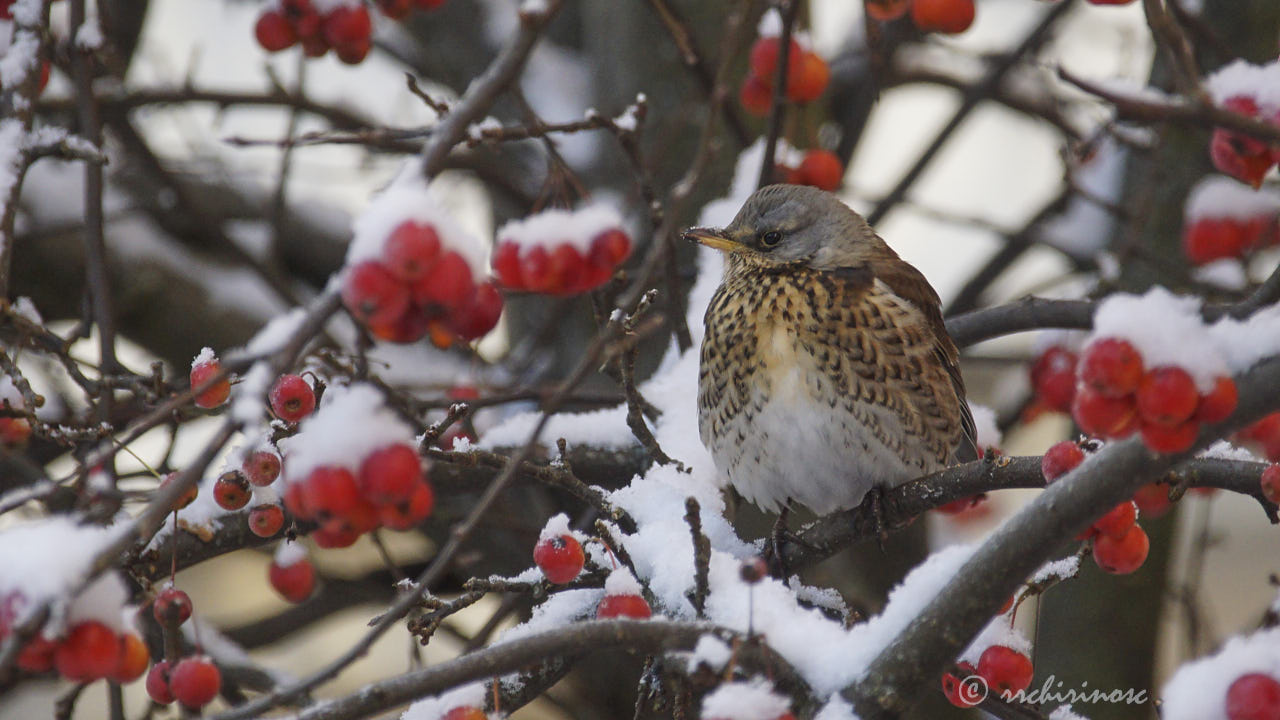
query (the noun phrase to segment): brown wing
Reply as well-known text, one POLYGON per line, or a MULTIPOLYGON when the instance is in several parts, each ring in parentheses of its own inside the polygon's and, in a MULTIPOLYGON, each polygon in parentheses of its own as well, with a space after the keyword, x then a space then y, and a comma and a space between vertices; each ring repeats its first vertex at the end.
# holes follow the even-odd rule
POLYGON ((958 462, 977 460, 976 427, 966 399, 966 392, 959 366, 959 352, 948 333, 942 316, 940 299, 925 277, 913 266, 903 261, 894 254, 892 259, 876 264, 875 275, 897 295, 913 304, 923 314, 932 331, 934 354, 949 376, 960 409, 963 438, 956 452, 958 462))

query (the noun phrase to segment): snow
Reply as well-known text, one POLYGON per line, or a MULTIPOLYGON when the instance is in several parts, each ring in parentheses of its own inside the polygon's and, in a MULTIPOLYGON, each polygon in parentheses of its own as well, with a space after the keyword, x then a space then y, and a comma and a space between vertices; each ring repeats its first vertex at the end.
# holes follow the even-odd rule
POLYGON ((1146 369, 1164 366, 1179 366, 1191 375, 1202 392, 1210 392, 1216 378, 1229 373, 1229 368, 1221 347, 1211 337, 1200 316, 1201 298, 1175 295, 1163 287, 1156 286, 1141 296, 1122 293, 1114 294, 1104 299, 1095 312, 1093 338, 1117 337, 1127 339, 1142 356, 1146 369))
POLYGON ((1207 328, 1209 341, 1220 349, 1232 371, 1241 372, 1246 371, 1261 359, 1280 353, 1280 306, 1273 305, 1255 313, 1243 321, 1225 317, 1207 328))
POLYGON ((642 588, 640 584, 628 569, 624 567, 618 567, 613 570, 606 580, 604 587, 605 596, 622 596, 627 595, 642 596, 642 588))
POLYGON ((997 413, 989 407, 974 404, 970 401, 969 406, 975 424, 977 445, 981 448, 1000 447, 1003 439, 998 426, 997 413))
POLYGON ((348 386, 334 385, 327 390, 317 411, 302 421, 298 435, 279 441, 283 456, 283 475, 289 483, 302 481, 316 468, 326 466, 345 468, 357 473, 360 464, 369 453, 396 443, 413 446, 413 431, 396 414, 384 405, 381 394, 370 384, 356 383, 348 386))
POLYGON ((261 421, 265 405, 265 399, 276 376, 270 364, 264 360, 255 363, 245 375, 240 383, 234 386, 231 413, 232 418, 243 426, 251 426, 261 421))
POLYGON ((22 161, 22 155, 24 130, 21 122, 15 119, 0 120, 0 204, 6 200, 14 185, 18 180, 18 175, 22 161))
POLYGON ((992 620, 974 639, 957 659, 961 662, 967 662, 976 667, 983 652, 990 647, 998 645, 1007 647, 1029 657, 1031 653, 1031 642, 1013 626, 1009 617, 1004 615, 999 615, 992 620))
POLYGON ((1087 720, 1087 718, 1072 711, 1072 704, 1067 704, 1055 708, 1048 716, 1047 720, 1087 720))
POLYGON ((252 357, 258 357, 276 353, 283 349, 294 337, 308 315, 306 308, 302 307, 295 307, 287 313, 275 316, 256 332, 244 348, 244 353, 252 357))
POLYGON ((449 711, 458 707, 468 706, 483 709, 487 695, 487 685, 483 682, 477 682, 460 686, 440 695, 427 697, 413 703, 401 716, 401 720, 439 720, 449 711))
POLYGON ((353 222, 353 236, 345 262, 349 267, 362 261, 380 258, 384 243, 393 230, 403 222, 410 221, 432 225, 439 237, 442 249, 457 252, 467 263, 474 278, 486 276, 488 245, 465 230, 445 208, 437 194, 427 186, 422 176, 420 165, 416 160, 408 160, 389 186, 376 195, 361 214, 353 222))
MULTIPOLYGON (((66 595, 90 573, 93 553, 113 539, 117 529, 95 525, 82 525, 72 516, 58 515, 43 519, 16 524, 0 531, 0 599, 17 591, 25 601, 17 604, 20 617, 46 599, 67 600, 66 595)), ((65 606, 65 615, 60 615, 58 606, 45 629, 46 636, 58 636, 69 625, 82 620, 98 620, 117 631, 123 629, 122 609, 129 595, 119 575, 111 572, 99 576, 65 606)))
POLYGON ((1204 177, 1193 186, 1184 205, 1184 219, 1187 224, 1201 218, 1224 218, 1245 221, 1260 217, 1275 217, 1280 211, 1280 191, 1268 187, 1256 191, 1251 187, 1224 175, 1211 174, 1204 177))
POLYGON ((305 561, 309 560, 309 553, 305 545, 299 542, 294 541, 292 542, 282 542, 278 545, 273 557, 274 564, 282 568, 289 567, 305 561))
POLYGON ((96 50, 101 48, 103 44, 103 38, 101 30, 96 19, 89 19, 78 29, 75 39, 76 47, 82 50, 96 50))
POLYGON ((775 720, 785 713, 790 712, 790 699, 773 691, 772 684, 762 678, 755 678, 748 681, 725 682, 703 698, 700 717, 710 720, 775 720))
POLYGON ((593 616, 597 605, 604 594, 601 589, 583 589, 563 590, 551 594, 547 600, 534 608, 529 620, 513 627, 502 633, 498 644, 512 641, 541 632, 565 626, 577 621, 593 616))
POLYGON ((1248 279, 1246 269, 1241 261, 1235 258, 1222 258, 1192 269, 1192 277, 1195 281, 1229 291, 1244 291, 1248 285, 1248 279))
POLYGON ((1039 584, 1055 579, 1061 580, 1073 577, 1078 573, 1080 565, 1080 558, 1074 554, 1067 557, 1047 562, 1030 578, 1029 583, 1034 584, 1039 584))
POLYGON ((708 634, 700 637, 689 658, 687 668, 690 674, 694 673, 700 666, 705 665, 713 671, 717 672, 724 668, 732 658, 733 654, 732 650, 728 644, 713 635, 708 634))
POLYGON ((1238 59, 1215 72, 1204 81, 1214 102, 1220 105, 1230 98, 1241 96, 1253 97, 1263 114, 1280 110, 1280 61, 1276 61, 1264 66, 1253 65, 1242 59, 1238 59))
POLYGON ((548 540, 565 535, 572 535, 567 515, 563 513, 559 513, 550 518, 541 530, 539 537, 539 542, 548 540))
POLYGON ((617 209, 607 205, 596 203, 574 210, 552 209, 535 214, 521 220, 513 220, 502 226, 497 233, 498 243, 511 242, 524 247, 543 247, 549 251, 562 244, 569 244, 585 256, 589 251, 593 240, 601 234, 609 230, 622 228, 622 219, 617 209))
POLYGON ((519 13, 523 16, 536 16, 545 14, 549 11, 548 0, 522 0, 519 13))
POLYGON ((859 718, 854 712, 852 706, 839 695, 833 695, 828 701, 814 716, 814 720, 859 720, 859 718))
POLYGON ((14 409, 23 408, 25 403, 22 396, 11 377, 6 375, 0 378, 0 406, 7 406, 14 409))
MULTIPOLYGON (((35 71, 38 65, 37 57, 40 45, 39 38, 36 33, 19 31, 15 28, 12 39, 4 55, 0 57, 0 87, 9 88, 17 88, 26 80, 28 72, 35 71)), ((27 99, 23 97, 20 103, 25 106, 27 99)))
POLYGON ((38 325, 43 324, 43 319, 32 300, 26 296, 20 296, 12 303, 12 309, 17 315, 30 322, 38 325))
POLYGON ((1280 628, 1270 628, 1246 637, 1232 637, 1216 655, 1183 664, 1163 686, 1162 720, 1226 720, 1225 701, 1227 689, 1239 676, 1251 673, 1261 673, 1275 677, 1280 676, 1280 628))
POLYGON ((644 102, 644 94, 637 95, 637 103, 627 107, 625 111, 613 120, 614 125, 620 130, 624 132, 635 132, 638 127, 638 119, 639 103, 644 102))
POLYGON ((1246 448, 1236 446, 1225 440, 1219 440, 1197 454, 1197 457, 1216 459, 1240 461, 1257 462, 1262 459, 1246 448))
POLYGON ((216 353, 211 347, 205 346, 193 359, 191 365, 192 370, 201 365, 206 365, 218 359, 216 353))
MULTIPOLYGON (((635 439, 626 423, 626 406, 618 406, 584 413, 560 414, 552 417, 542 432, 541 438, 568 438, 570 445, 581 444, 604 448, 622 448, 634 445, 635 439)), ((481 436, 478 447, 489 449, 522 446, 528 439, 542 414, 539 410, 515 414, 481 436)))

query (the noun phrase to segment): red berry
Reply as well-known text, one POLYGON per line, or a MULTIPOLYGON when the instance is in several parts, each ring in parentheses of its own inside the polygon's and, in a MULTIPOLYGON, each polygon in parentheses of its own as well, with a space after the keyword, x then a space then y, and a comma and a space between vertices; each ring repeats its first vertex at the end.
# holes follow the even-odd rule
MULTIPOLYGON (((781 42, 779 36, 759 37, 753 44, 749 56, 749 66, 752 74, 763 82, 767 87, 772 87, 777 71, 777 66, 779 62, 781 42)), ((788 76, 789 85, 795 76, 798 57, 804 52, 793 38, 789 43, 788 76)))
POLYGON ((193 604, 188 594, 177 588, 170 586, 160 591, 157 595, 153 605, 153 615, 157 622, 163 625, 170 622, 180 625, 190 618, 193 611, 193 604))
POLYGON ((434 507, 434 494, 429 482, 423 478, 416 486, 408 502, 382 506, 378 509, 379 519, 383 525, 391 529, 403 531, 410 530, 428 517, 434 507))
POLYGON ((565 584, 575 579, 584 567, 585 558, 582 546, 572 535, 562 534, 540 540, 534 548, 533 557, 535 563, 550 582, 554 584, 565 584))
POLYGON ((1133 499, 1143 517, 1152 518, 1157 518, 1164 515, 1169 509, 1172 503, 1169 497, 1168 487, 1160 484, 1152 483, 1141 487, 1135 494, 1133 499))
POLYGON ((106 677, 118 665, 121 649, 119 639, 113 631, 101 622, 92 620, 76 623, 54 652, 54 666, 63 677, 76 682, 87 682, 106 677))
POLYGON ((147 672, 150 655, 148 648, 136 634, 126 633, 119 637, 120 647, 119 658, 115 667, 108 676, 112 681, 121 684, 131 683, 147 672))
POLYGON ((304 54, 306 57, 317 58, 323 56, 329 49, 329 45, 321 35, 303 36, 299 33, 304 54))
POLYGON ((525 290, 533 292, 545 292, 551 289, 554 279, 551 270, 550 257, 545 248, 538 246, 533 246, 521 254, 521 285, 525 290))
POLYGON ((311 0, 281 0, 281 9, 284 15, 292 24, 299 38, 311 38, 319 36, 321 28, 321 18, 312 5, 311 0))
POLYGON ((277 52, 292 46, 298 40, 293 27, 284 16, 272 9, 263 13, 258 19, 255 25, 255 36, 260 46, 269 52, 277 52))
POLYGON ((221 675, 216 665, 207 656, 189 656, 179 661, 169 674, 169 687, 175 699, 188 709, 198 709, 209 703, 219 693, 221 686, 221 675))
MULTIPOLYGON (((1210 155, 1215 166, 1221 171, 1251 185, 1255 188, 1260 187, 1263 178, 1274 163, 1271 148, 1265 142, 1234 131, 1219 127, 1214 130, 1210 144, 1210 155)), ((1223 108, 1248 116, 1257 117, 1259 110, 1255 100, 1246 96, 1236 96, 1225 100, 1223 108)))
POLYGON ((280 419, 290 423, 296 423, 308 415, 314 410, 316 403, 315 393, 309 383, 299 375, 291 374, 285 374, 280 377, 270 390, 269 398, 272 411, 280 419))
POLYGON ((583 290, 580 286, 586 268, 584 258, 573 245, 563 244, 554 248, 551 253, 549 259, 552 282, 551 291, 557 294, 564 295, 574 294, 583 290))
POLYGON ((410 306, 398 320, 388 324, 370 324, 368 328, 371 334, 380 339, 401 344, 415 342, 425 336, 430 326, 431 320, 426 314, 416 307, 410 306))
POLYGON ((601 599, 597 608, 596 619, 603 619, 621 617, 639 619, 648 619, 651 615, 651 609, 643 597, 636 595, 607 595, 601 599))
POLYGON ((465 305, 470 299, 475 290, 470 267, 462 256, 452 251, 444 251, 439 260, 423 277, 413 284, 413 301, 421 307, 439 306, 448 312, 465 305))
POLYGON ((1138 410, 1144 422, 1169 427, 1180 425, 1191 418, 1199 402, 1199 394, 1194 380, 1185 370, 1176 366, 1163 366, 1151 370, 1143 376, 1136 395, 1138 410))
POLYGON ((325 466, 313 470, 307 478, 303 487, 303 503, 305 507, 316 520, 322 523, 335 516, 343 516, 361 500, 355 477, 350 471, 344 468, 325 466))
POLYGON ((1072 405, 1072 413, 1075 420, 1086 433, 1109 438, 1122 437, 1132 432, 1137 419, 1135 403, 1133 397, 1110 398, 1097 394, 1087 387, 1079 387, 1076 392, 1072 405))
POLYGON ((197 406, 206 409, 214 408, 224 403, 229 396, 231 387, 229 378, 225 376, 218 380, 212 381, 215 377, 222 373, 222 368, 217 358, 194 364, 190 372, 190 387, 197 392, 194 401, 197 406), (214 384, 206 386, 211 380, 214 384))
POLYGON ((395 228, 388 237, 383 246, 383 262, 392 273, 406 282, 414 281, 424 276, 436 262, 440 252, 440 240, 433 226, 411 221, 406 221, 395 228))
POLYGON ((254 535, 264 538, 269 538, 274 536, 282 529, 284 522, 283 510, 279 505, 273 504, 256 506, 249 512, 247 521, 249 528, 254 535))
POLYGON ((241 466, 251 485, 260 486, 268 486, 278 478, 281 468, 281 458, 275 453, 268 450, 257 450, 248 455, 241 466))
POLYGON ((989 511, 984 503, 986 499, 985 492, 972 496, 949 502, 935 508, 937 512, 951 516, 958 520, 965 520, 974 519, 987 515, 989 511), (973 513, 979 508, 984 508, 981 512, 973 513))
POLYGON ((30 423, 26 418, 16 417, 5 417, 0 419, 0 444, 10 448, 19 448, 25 445, 28 441, 32 431, 30 423))
POLYGON ((246 475, 238 470, 232 470, 222 474, 215 482, 213 488, 213 496, 217 504, 225 510, 239 510, 247 505, 251 497, 249 481, 246 475))
POLYGON ((772 99, 773 91, 769 84, 754 74, 749 74, 744 80, 739 93, 739 101, 745 111, 752 115, 763 117, 769 114, 772 106, 772 99))
POLYGON ((1123 537, 1115 538, 1105 535, 1099 535, 1094 539, 1093 556, 1096 564, 1104 571, 1113 574, 1129 574, 1141 567, 1149 553, 1149 538, 1140 526, 1135 524, 1123 537))
POLYGON ((1123 538, 1135 524, 1137 517, 1137 505, 1132 501, 1123 501, 1092 524, 1092 528, 1097 534, 1119 539, 1123 538))
POLYGON ((873 19, 882 22, 892 21, 905 15, 909 8, 912 0, 864 0, 864 6, 866 14, 873 19))
MULTIPOLYGON (((198 486, 193 483, 184 494, 175 501, 173 508, 175 511, 186 507, 198 497, 198 486)), ((178 472, 172 472, 165 476, 158 489, 162 490, 170 485, 178 476, 178 472)))
POLYGON ((326 549, 334 549, 350 547, 359 539, 360 534, 344 523, 327 524, 314 531, 311 536, 318 547, 326 549))
POLYGON ((451 709, 442 716, 440 720, 488 720, 488 716, 481 710, 473 706, 460 706, 451 709))
POLYGON ((294 603, 300 603, 307 599, 313 591, 315 586, 315 572, 313 564, 305 557, 290 565, 280 566, 274 561, 269 565, 268 576, 271 586, 283 597, 287 600, 294 603))
POLYGON ((812 102, 822 95, 828 84, 830 77, 830 68, 824 59, 810 51, 806 51, 791 60, 793 64, 788 74, 787 97, 798 103, 812 102))
POLYGON ((1052 346, 1043 352, 1032 365, 1030 372, 1031 384, 1039 399, 1048 407, 1054 410, 1066 412, 1070 410, 1075 391, 1075 370, 1077 363, 1077 357, 1074 353, 1060 346, 1052 346))
POLYGON ((520 246, 513 242, 505 241, 498 244, 492 256, 491 265, 498 280, 504 287, 512 289, 523 289, 523 283, 521 278, 520 253, 520 246))
POLYGON ((305 484, 296 482, 286 485, 283 498, 286 509, 297 518, 301 520, 312 520, 313 516, 311 510, 306 504, 305 484))
POLYGON ((1258 672, 1242 675, 1233 681, 1226 693, 1226 712, 1228 720, 1280 720, 1280 683, 1274 678, 1258 672))
POLYGON ((1238 402, 1238 390, 1236 385, 1230 377, 1223 376, 1216 379, 1213 389, 1208 393, 1200 397, 1198 406, 1194 416, 1195 420, 1202 423, 1216 423, 1225 420, 1235 409, 1238 402))
POLYGON ((1232 218, 1201 217, 1184 226, 1183 235, 1183 249, 1189 261, 1196 265, 1202 265, 1217 259, 1242 257, 1254 242, 1251 225, 1239 222, 1232 218))
POLYGON ((975 8, 973 0, 913 0, 911 11, 912 21, 921 31, 954 34, 962 33, 969 28, 975 18, 975 8))
POLYGON ((146 677, 145 686, 147 693, 153 702, 163 705, 171 704, 174 700, 169 683, 169 664, 167 660, 160 660, 151 668, 146 677))
POLYGON ((501 315, 503 307, 503 298, 492 282, 487 281, 478 285, 470 303, 457 309, 450 315, 448 325, 459 337, 466 341, 472 341, 484 336, 495 327, 501 315))
POLYGON ((593 238, 587 257, 588 263, 594 266, 611 270, 627 258, 631 250, 631 241, 629 237, 624 231, 615 228, 606 231, 593 238))
POLYGON ((839 187, 843 179, 844 169, 838 158, 834 153, 824 150, 810 150, 805 155, 799 168, 799 178, 802 184, 810 185, 823 190, 832 191, 839 187))
POLYGON ((365 324, 389 325, 399 320, 409 306, 410 295, 408 286, 399 280, 380 262, 371 260, 362 262, 350 268, 343 284, 342 296, 344 304, 350 313, 365 324))
POLYGON ((980 682, 968 679, 978 675, 977 670, 972 664, 965 662, 960 662, 957 667, 963 675, 959 675, 947 672, 942 675, 942 689, 947 699, 953 706, 961 708, 969 708, 981 702, 986 697, 986 689, 980 682))
POLYGON ((372 22, 367 10, 363 4, 354 5, 340 5, 334 8, 323 18, 322 25, 323 34, 327 42, 334 47, 355 44, 368 40, 372 32, 372 22))
POLYGON ((761 556, 753 556, 742 562, 739 568, 739 575, 742 580, 749 584, 755 584, 769 576, 769 570, 767 562, 761 556))
POLYGON ((334 46, 335 53, 340 61, 346 64, 355 65, 363 61, 371 49, 372 45, 369 37, 361 40, 334 46))
POLYGON ((1199 433, 1200 428, 1199 423, 1191 420, 1181 425, 1169 427, 1160 425, 1142 424, 1142 435, 1144 444, 1153 451, 1164 454, 1172 454, 1182 452, 1191 448, 1199 433))
POLYGON ((362 495, 370 502, 376 505, 395 504, 407 502, 417 487, 422 477, 421 459, 412 447, 402 444, 393 444, 370 453, 360 467, 357 479, 357 484, 362 495))
POLYGON ((1005 697, 1026 689, 1030 685, 1033 675, 1033 664, 1027 656, 1008 647, 1000 645, 992 645, 982 652, 978 663, 977 672, 986 682, 991 691, 1005 697))
POLYGON ((1141 356, 1128 341, 1120 338, 1108 337, 1093 342, 1084 351, 1079 364, 1080 379, 1094 391, 1106 397, 1120 397, 1135 392, 1143 378, 1143 361, 1141 356))
POLYGON ((1263 470, 1260 479, 1261 492, 1266 499, 1273 503, 1280 504, 1280 465, 1273 463, 1263 470))
POLYGON ((24 671, 32 673, 43 673, 53 669, 55 654, 59 644, 39 634, 25 645, 16 658, 16 665, 24 671))
POLYGON ((1041 469, 1046 482, 1052 482, 1076 467, 1086 458, 1083 451, 1074 441, 1062 441, 1049 448, 1042 458, 1041 469))

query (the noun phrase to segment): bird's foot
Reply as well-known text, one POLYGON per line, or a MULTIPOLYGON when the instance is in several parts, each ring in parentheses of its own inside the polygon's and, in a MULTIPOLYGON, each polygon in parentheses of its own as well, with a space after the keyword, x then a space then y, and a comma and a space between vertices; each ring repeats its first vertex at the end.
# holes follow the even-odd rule
POLYGON ((873 485, 867 492, 862 504, 867 507, 871 518, 871 528, 875 536, 880 550, 884 553, 889 528, 885 520, 884 509, 884 503, 885 487, 878 485, 873 485))

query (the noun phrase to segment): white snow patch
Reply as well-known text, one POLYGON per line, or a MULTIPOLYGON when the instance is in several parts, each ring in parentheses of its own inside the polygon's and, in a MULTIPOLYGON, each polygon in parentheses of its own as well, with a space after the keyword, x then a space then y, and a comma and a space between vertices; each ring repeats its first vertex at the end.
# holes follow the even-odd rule
POLYGON ((625 567, 618 567, 613 570, 605 581, 604 590, 606 596, 622 596, 626 595, 637 596, 642 596, 642 587, 631 572, 625 567))
POLYGON ((1201 392, 1210 392, 1217 377, 1228 374, 1229 368, 1221 348, 1211 337, 1201 318, 1201 298, 1175 295, 1158 285, 1142 296, 1120 293, 1111 295, 1102 301, 1095 313, 1093 338, 1119 337, 1128 340, 1142 356, 1145 367, 1180 366, 1192 376, 1201 392))
POLYGON ((401 720, 439 720, 452 709, 468 705, 483 710, 488 690, 485 682, 477 682, 461 686, 439 695, 427 697, 413 703, 401 716, 401 720))
POLYGON ((975 638, 957 659, 962 662, 968 662, 976 667, 983 652, 990 647, 998 645, 1006 647, 1029 657, 1031 653, 1031 642, 1011 625, 1010 618, 1002 614, 994 618, 975 638))
MULTIPOLYGON (((1048 715, 1048 720, 1087 720, 1087 718, 1072 711, 1072 704, 1066 704, 1056 708, 1048 715)), ((1187 0, 1182 1, 1187 3, 1187 0)))
POLYGON ((1245 265, 1237 258, 1221 258, 1192 269, 1192 278, 1198 282, 1231 291, 1242 291, 1248 287, 1248 279, 1245 265))
POLYGON ((814 717, 814 720, 859 720, 851 705, 838 694, 832 696, 827 702, 817 713, 814 717))
POLYGON ((28 296, 20 296, 12 303, 12 308, 17 315, 34 324, 43 324, 43 320, 34 303, 28 296))
POLYGON ((988 407, 970 402, 969 407, 976 427, 976 443, 981 448, 993 447, 1000 448, 1003 438, 998 426, 996 411, 988 407))
POLYGON ((701 665, 705 665, 713 671, 717 672, 724 668, 732 657, 732 650, 728 644, 713 635, 708 634, 700 637, 688 660, 688 673, 694 673, 701 665))
POLYGON ((1029 582, 1034 585, 1056 579, 1060 580, 1072 577, 1078 573, 1080 565, 1080 558, 1074 554, 1063 558, 1047 562, 1030 578, 1029 582))
POLYGON ((82 50, 96 50, 102 47, 104 41, 101 30, 96 18, 90 18, 85 21, 78 30, 75 37, 75 43, 77 47, 82 50))
POLYGON ((1236 446, 1225 440, 1219 440, 1198 453, 1197 457, 1211 459, 1257 462, 1262 459, 1246 448, 1236 446))
POLYGON ((1262 112, 1269 113, 1280 110, 1280 61, 1274 61, 1264 66, 1253 65, 1242 59, 1238 59, 1215 72, 1205 80, 1205 84, 1216 104, 1221 104, 1234 97, 1245 96, 1253 98, 1262 112))
POLYGON ((1245 221, 1260 217, 1273 217, 1280 213, 1280 191, 1264 188, 1255 191, 1252 187, 1224 175, 1211 174, 1204 177, 1191 188, 1184 205, 1184 219, 1188 224, 1199 218, 1225 218, 1245 221))
POLYGON ((1162 720, 1226 720, 1225 699, 1228 688, 1241 674, 1260 673, 1275 677, 1280 676, 1280 628, 1270 628, 1248 636, 1231 638, 1216 655, 1183 664, 1163 686, 1162 720))
POLYGON ((754 678, 748 681, 725 682, 703 698, 701 717, 710 720, 775 720, 790 710, 790 699, 773 691, 772 684, 762 678, 754 678))
POLYGON ((290 567, 299 563, 304 562, 309 560, 309 552, 304 544, 296 542, 281 542, 277 547, 273 557, 274 564, 282 568, 290 567))
POLYGON ((622 228, 622 219, 617 209, 607 205, 597 203, 574 210, 554 209, 535 214, 523 219, 507 222, 497 233, 498 243, 509 242, 528 247, 540 246, 549 250, 561 244, 571 245, 584 255, 590 250, 592 242, 599 235, 609 230, 622 228))
POLYGON ((1119 200, 1129 151, 1113 139, 1109 137, 1099 143, 1092 156, 1070 169, 1074 184, 1088 195, 1074 194, 1063 212, 1041 223, 1038 229, 1041 240, 1074 257, 1081 258, 1092 257, 1104 247, 1116 224, 1116 218, 1109 209, 1099 204, 1096 199, 1112 202, 1119 200))
POLYGON ((194 357, 191 364, 191 368, 194 369, 198 366, 205 365, 218 359, 214 350, 210 347, 206 346, 194 357))
POLYGON ((551 539, 565 535, 572 535, 567 515, 563 513, 559 513, 550 518, 541 530, 539 537, 539 542, 551 539))

